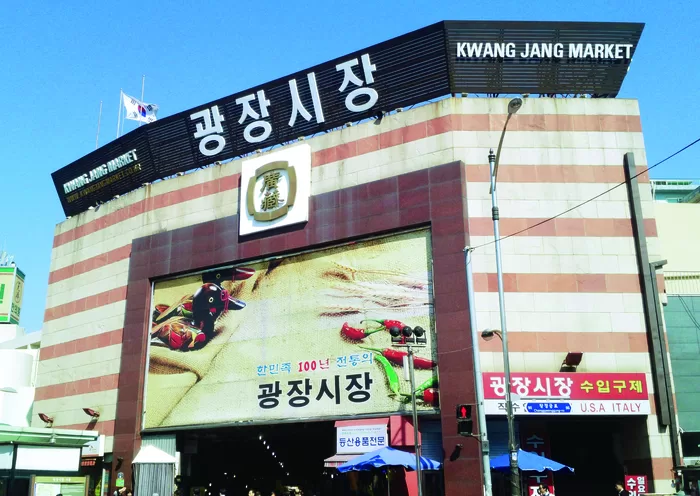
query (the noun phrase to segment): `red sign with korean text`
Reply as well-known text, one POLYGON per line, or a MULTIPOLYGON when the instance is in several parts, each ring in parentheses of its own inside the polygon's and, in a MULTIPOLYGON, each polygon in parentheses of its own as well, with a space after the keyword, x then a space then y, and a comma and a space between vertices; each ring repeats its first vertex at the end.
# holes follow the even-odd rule
POLYGON ((647 489, 647 476, 631 475, 625 475, 624 480, 625 488, 629 493, 630 496, 636 496, 640 494, 646 493, 647 489))
MULTIPOLYGON (((520 426, 520 446, 523 450, 536 453, 546 458, 551 459, 551 453, 549 436, 545 426, 535 426, 524 424, 520 426)), ((553 474, 551 471, 539 472, 529 472, 522 472, 521 476, 525 479, 525 483, 529 489, 530 496, 538 496, 537 491, 539 484, 544 484, 549 490, 551 496, 555 496, 553 474)))
MULTIPOLYGON (((641 373, 511 373, 511 393, 516 394, 522 398, 568 399, 575 400, 633 400, 648 399, 649 394, 647 389, 645 374, 641 373)), ((505 397, 505 386, 504 373, 483 373, 485 399, 501 399, 505 397)))
MULTIPOLYGON (((513 395, 513 410, 515 415, 648 415, 650 411, 649 394, 644 373, 511 373, 511 391, 513 395)), ((503 373, 483 373, 484 404, 487 415, 506 415, 505 394, 505 381, 503 373)))

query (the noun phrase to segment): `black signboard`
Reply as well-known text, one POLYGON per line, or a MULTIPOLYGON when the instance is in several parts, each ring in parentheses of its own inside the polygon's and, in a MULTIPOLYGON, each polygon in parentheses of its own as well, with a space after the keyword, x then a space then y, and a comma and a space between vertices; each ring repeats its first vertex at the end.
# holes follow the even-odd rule
POLYGON ((310 135, 452 93, 511 94, 583 94, 598 97, 613 97, 617 95, 642 32, 643 24, 614 23, 491 22, 444 21, 288 76, 162 119, 136 129, 52 174, 65 214, 73 215, 158 179, 310 135))
POLYGON ((633 23, 541 22, 475 22, 445 21, 453 92, 490 94, 585 95, 596 97, 615 97, 619 92, 644 25, 633 23), (490 57, 485 53, 499 51, 496 57, 490 57))

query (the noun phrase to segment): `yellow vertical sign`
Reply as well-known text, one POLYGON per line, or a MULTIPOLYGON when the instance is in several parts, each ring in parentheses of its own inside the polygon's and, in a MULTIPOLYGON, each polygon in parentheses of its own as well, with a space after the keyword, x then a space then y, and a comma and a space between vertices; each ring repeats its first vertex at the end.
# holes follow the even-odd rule
POLYGON ((24 273, 15 267, 0 267, 0 323, 18 324, 20 316, 24 282, 24 273))
POLYGON ((19 269, 16 269, 10 311, 10 323, 15 324, 19 324, 20 315, 23 295, 24 275, 19 269))
POLYGON ((12 294, 14 286, 14 267, 0 267, 0 323, 10 323, 10 312, 12 300, 12 294))

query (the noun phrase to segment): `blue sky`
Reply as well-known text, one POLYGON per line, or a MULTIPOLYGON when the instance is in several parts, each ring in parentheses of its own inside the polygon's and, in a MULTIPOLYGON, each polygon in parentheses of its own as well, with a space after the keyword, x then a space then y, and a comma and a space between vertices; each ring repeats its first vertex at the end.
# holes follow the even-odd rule
MULTIPOLYGON (((159 104, 163 117, 276 78, 443 19, 494 20, 611 21, 646 22, 646 28, 620 96, 639 99, 649 164, 654 163, 700 136, 700 114, 695 106, 698 95, 700 42, 697 33, 700 17, 697 0, 679 0, 674 2, 605 0, 570 2, 555 0, 465 2, 448 1, 394 2, 363 1, 245 2, 147 2, 130 0, 86 3, 77 1, 54 2, 29 0, 0 6, 0 101, 5 111, 0 121, 0 154, 5 212, 0 233, 0 240, 27 275, 21 324, 29 330, 40 330, 42 323, 54 226, 64 218, 49 174, 94 149, 99 103, 103 99, 101 145, 115 138, 120 87, 133 96, 140 95, 141 75, 146 74, 146 101, 159 104)), ((700 145, 655 169, 653 177, 700 177, 700 145)), ((124 131, 132 129, 135 123, 128 121, 124 131)))

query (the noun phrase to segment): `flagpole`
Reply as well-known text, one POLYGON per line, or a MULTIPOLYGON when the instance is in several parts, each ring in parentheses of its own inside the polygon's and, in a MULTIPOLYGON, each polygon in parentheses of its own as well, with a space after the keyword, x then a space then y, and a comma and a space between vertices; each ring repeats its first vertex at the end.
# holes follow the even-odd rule
POLYGON ((98 148, 101 119, 102 109, 103 105, 103 101, 100 101, 100 107, 99 111, 97 128, 96 143, 95 149, 97 149, 98 148))
MULTIPOLYGON (((142 104, 144 101, 144 97, 145 79, 145 75, 142 75, 142 85, 141 100, 142 104)), ((140 127, 142 123, 139 119, 139 123, 138 127, 140 127)))
POLYGON ((119 138, 120 125, 121 117, 121 113, 123 100, 122 96, 123 92, 121 88, 120 87, 119 107, 118 115, 117 130, 117 136, 115 137, 119 138))

